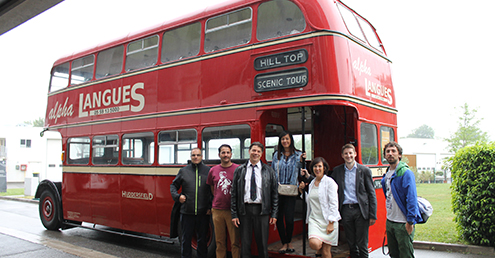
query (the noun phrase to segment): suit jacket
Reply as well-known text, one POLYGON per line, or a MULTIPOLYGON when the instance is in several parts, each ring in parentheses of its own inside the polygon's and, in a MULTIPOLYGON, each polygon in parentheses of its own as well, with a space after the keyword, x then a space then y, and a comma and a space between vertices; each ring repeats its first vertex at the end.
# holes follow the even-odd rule
MULTIPOLYGON (((377 212, 377 204, 376 195, 373 182, 371 170, 367 167, 356 162, 357 166, 356 173, 356 195, 361 212, 364 219, 377 219, 376 210, 377 212)), ((338 185, 339 211, 341 210, 343 203, 344 199, 345 177, 345 163, 334 168, 331 176, 335 181, 338 185)))
MULTIPOLYGON (((262 166, 261 174, 262 178, 261 209, 261 215, 269 215, 273 218, 277 218, 278 214, 278 184, 275 172, 271 167, 261 162, 262 166)), ((246 177, 247 166, 248 162, 246 162, 235 169, 234 176, 232 183, 231 194, 231 209, 232 219, 237 218, 241 215, 245 215, 246 213, 244 201, 245 175, 246 177)))

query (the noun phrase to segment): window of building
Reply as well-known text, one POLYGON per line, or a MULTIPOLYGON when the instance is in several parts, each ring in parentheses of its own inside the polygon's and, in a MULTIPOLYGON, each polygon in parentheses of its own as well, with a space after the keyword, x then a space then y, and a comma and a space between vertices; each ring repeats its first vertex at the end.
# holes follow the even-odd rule
POLYGON ((67 143, 68 145, 67 150, 68 148, 68 156, 67 163, 70 164, 88 164, 89 162, 90 150, 90 141, 89 137, 78 137, 74 138, 69 138, 67 143))
POLYGON ((20 147, 25 148, 31 148, 31 140, 29 139, 21 139, 20 142, 20 147))
POLYGON ((197 55, 199 53, 200 45, 201 28, 201 24, 199 22, 193 24, 187 25, 164 33, 162 41, 162 48, 161 59, 162 63, 181 59, 197 55))
POLYGON ((123 55, 124 47, 121 45, 116 47, 102 51, 98 54, 97 58, 96 67, 96 73, 95 77, 97 79, 122 73, 123 59, 123 55))
POLYGON ((190 158, 190 153, 192 149, 197 147, 197 133, 195 129, 187 129, 183 130, 179 130, 165 131, 159 133, 158 138, 158 161, 160 165, 167 164, 187 164, 187 162, 190 158))
POLYGON ((231 146, 232 150, 232 159, 247 159, 250 157, 244 155, 242 151, 245 146, 242 146, 246 139, 250 139, 251 131, 249 125, 244 124, 242 125, 236 125, 216 127, 211 127, 203 129, 202 137, 204 152, 204 160, 219 160, 218 153, 218 148, 223 144, 227 144, 231 146))
POLYGON ((345 7, 339 4, 337 5, 339 9, 345 24, 349 32, 354 36, 365 42, 366 42, 366 40, 357 20, 353 12, 345 7))
POLYGON ((128 44, 127 49, 126 58, 126 62, 125 66, 127 71, 138 69, 155 65, 158 59, 158 45, 159 39, 157 35, 155 35, 150 37, 132 42, 128 44))
POLYGON ((251 8, 245 8, 230 13, 211 18, 206 22, 205 39, 205 45, 204 43, 205 52, 209 52, 249 43, 251 38, 252 24, 252 12, 251 8))
POLYGON ((93 79, 94 61, 94 55, 90 55, 75 60, 72 62, 71 75, 71 85, 74 85, 83 83, 89 81, 93 79))
POLYGON ((267 2, 261 4, 258 9, 257 22, 257 40, 264 40, 299 33, 305 30, 306 24, 304 16, 299 8, 292 2, 285 0, 275 0, 267 2))
POLYGON ((93 145, 92 160, 93 164, 98 164, 107 165, 118 164, 119 146, 118 139, 119 139, 118 135, 107 135, 105 136, 95 136, 93 139, 93 145))
POLYGON ((154 160, 154 136, 152 132, 143 132, 145 133, 124 134, 122 138, 122 164, 137 165, 149 165, 153 164, 154 160))
POLYGON ((68 86, 69 78, 69 69, 70 65, 69 62, 67 62, 57 66, 52 69, 50 84, 50 88, 49 91, 52 92, 62 89, 68 86))
POLYGON ((377 129, 375 125, 367 123, 361 123, 361 134, 360 138, 361 144, 361 154, 362 164, 367 165, 372 165, 378 163, 378 148, 377 129))

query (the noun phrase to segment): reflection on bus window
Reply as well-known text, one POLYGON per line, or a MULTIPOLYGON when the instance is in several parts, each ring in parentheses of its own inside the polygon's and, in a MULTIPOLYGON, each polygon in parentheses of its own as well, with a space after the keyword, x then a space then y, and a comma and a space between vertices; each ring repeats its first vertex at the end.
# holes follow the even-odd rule
MULTIPOLYGON (((381 145, 380 152, 383 153, 383 149, 386 144, 392 141, 395 141, 395 137, 393 128, 385 126, 381 126, 380 131, 380 141, 381 145)), ((384 164, 388 164, 387 160, 383 157, 382 158, 382 163, 384 164)))
POLYGON ((200 45, 201 25, 198 21, 198 23, 191 24, 186 26, 169 31, 165 32, 163 36, 162 43, 162 50, 161 59, 162 63, 181 59, 197 55, 199 53, 200 45))
POLYGON ((265 157, 267 161, 272 161, 274 152, 275 152, 278 144, 280 132, 284 131, 284 129, 281 125, 269 124, 268 123, 265 129, 265 153, 266 157, 265 157))
POLYGON ((245 139, 250 139, 250 129, 249 125, 242 124, 244 125, 238 125, 204 128, 202 135, 203 146, 205 150, 204 155, 204 160, 219 160, 218 153, 218 148, 223 144, 227 144, 231 146, 232 150, 232 159, 247 159, 250 157, 243 155, 242 150, 245 146, 241 145, 245 142, 245 139))
POLYGON ((56 91, 64 88, 68 86, 69 78, 69 62, 56 66, 52 70, 50 85, 50 92, 56 91))
POLYGON ((299 33, 305 30, 306 23, 304 17, 300 9, 292 2, 285 0, 276 0, 267 2, 261 4, 258 9, 257 28, 257 40, 263 40, 299 33))
POLYGON ((90 141, 89 137, 78 137, 76 138, 69 138, 68 141, 68 156, 67 163, 70 164, 88 164, 89 162, 90 150, 90 141))
POLYGON ((158 37, 159 36, 155 35, 150 37, 132 42, 127 46, 126 61, 126 71, 129 71, 154 65, 157 63, 158 51, 158 37))
POLYGON ((83 83, 89 81, 93 79, 94 57, 94 55, 91 55, 77 59, 72 62, 71 75, 71 85, 74 85, 83 83))
POLYGON ((372 165, 378 163, 378 158, 377 129, 375 125, 366 123, 361 123, 361 153, 362 163, 365 165, 372 165))
POLYGON ((108 165, 117 164, 118 162, 119 147, 118 142, 118 135, 108 135, 106 136, 95 136, 93 139, 93 145, 92 160, 93 164, 97 164, 108 165))
POLYGON ((127 134, 123 135, 122 142, 122 164, 137 165, 151 165, 154 161, 154 136, 152 132, 141 133, 127 134))
POLYGON ((205 41, 204 47, 206 52, 208 52, 248 43, 251 38, 252 14, 251 8, 247 8, 219 16, 210 19, 206 22, 205 41))
POLYGON ((381 44, 380 43, 373 28, 372 28, 370 24, 360 17, 358 17, 358 20, 361 27, 364 33, 369 44, 376 49, 382 52, 381 44))
POLYGON ((349 32, 356 37, 360 39, 364 42, 366 42, 366 40, 356 19, 354 15, 350 10, 343 6, 339 4, 338 3, 338 7, 340 11, 345 24, 349 32))
POLYGON ((180 130, 164 131, 159 133, 158 138, 158 161, 160 165, 167 164, 187 164, 187 161, 190 160, 190 153, 192 149, 197 147, 197 134, 196 130, 192 129, 188 129, 186 130, 180 130))
POLYGON ((97 79, 118 74, 120 74, 122 70, 123 60, 123 53, 124 47, 121 45, 116 47, 102 51, 97 55, 96 73, 95 77, 97 79))
POLYGON ((243 153, 243 157, 246 157, 246 159, 249 159, 249 148, 251 144, 251 138, 249 138, 244 140, 244 145, 242 146, 244 146, 242 151, 243 153))

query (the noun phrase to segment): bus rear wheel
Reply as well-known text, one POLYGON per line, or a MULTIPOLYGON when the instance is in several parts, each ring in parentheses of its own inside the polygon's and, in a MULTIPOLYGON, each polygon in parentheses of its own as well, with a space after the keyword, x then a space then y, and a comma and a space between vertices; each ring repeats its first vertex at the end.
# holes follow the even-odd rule
POLYGON ((54 194, 49 190, 45 190, 41 195, 39 206, 39 212, 40 218, 44 227, 49 230, 58 230, 60 227, 60 223, 58 215, 60 205, 56 201, 54 194))

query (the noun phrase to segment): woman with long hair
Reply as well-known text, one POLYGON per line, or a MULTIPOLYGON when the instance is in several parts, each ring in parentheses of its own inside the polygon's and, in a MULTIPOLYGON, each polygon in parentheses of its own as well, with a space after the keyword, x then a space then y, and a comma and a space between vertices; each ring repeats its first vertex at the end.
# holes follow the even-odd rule
MULTIPOLYGON (((316 157, 311 163, 309 168, 312 174, 315 176, 309 185, 308 190, 308 194, 306 195, 307 211, 306 223, 308 224, 308 229, 309 247, 316 251, 316 257, 331 258, 331 246, 337 246, 338 242, 338 222, 341 218, 338 208, 338 185, 334 180, 326 175, 329 169, 328 163, 321 157, 316 157)), ((303 181, 298 189, 302 192, 306 185, 303 181)), ((303 168, 302 173, 308 173, 303 168)))
MULTIPOLYGON (((305 154, 295 148, 293 136, 289 131, 283 131, 279 136, 279 140, 276 152, 274 154, 272 161, 272 167, 277 175, 279 184, 290 185, 294 185, 297 189, 298 183, 298 178, 299 172, 302 167, 302 162, 305 157, 305 154)), ((278 250, 281 253, 291 253, 295 251, 293 245, 291 244, 294 225, 294 214, 296 198, 298 196, 279 195, 279 211, 277 221, 277 228, 282 244, 282 248, 278 250)))

